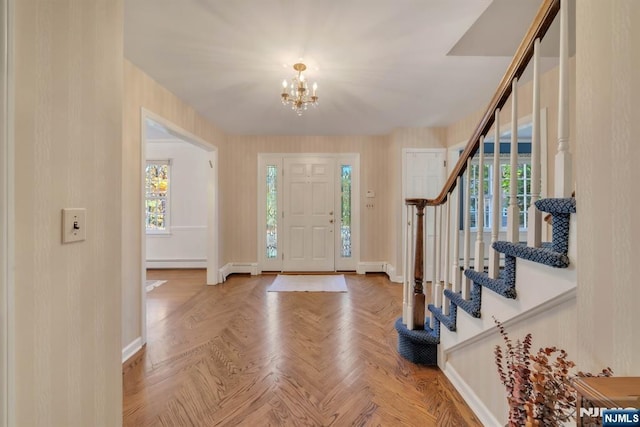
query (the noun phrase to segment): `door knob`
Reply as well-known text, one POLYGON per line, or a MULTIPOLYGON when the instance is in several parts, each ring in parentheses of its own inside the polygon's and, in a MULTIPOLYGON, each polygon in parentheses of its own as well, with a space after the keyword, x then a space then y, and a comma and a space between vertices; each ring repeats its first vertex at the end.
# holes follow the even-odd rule
POLYGON ((329 215, 333 215, 333 211, 331 211, 330 210, 329 215))
POLYGON ((329 222, 332 224, 334 223, 334 220, 332 219, 331 218, 329 222))

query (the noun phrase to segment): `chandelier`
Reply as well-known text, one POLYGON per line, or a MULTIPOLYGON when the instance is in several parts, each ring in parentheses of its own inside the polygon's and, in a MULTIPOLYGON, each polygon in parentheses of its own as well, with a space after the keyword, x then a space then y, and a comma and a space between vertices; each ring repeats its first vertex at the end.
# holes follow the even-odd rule
POLYGON ((290 105, 292 109, 296 112, 298 116, 302 115, 303 111, 307 110, 307 106, 310 104, 316 107, 318 102, 317 89, 317 83, 314 83, 312 87, 312 93, 310 94, 307 86, 307 82, 304 75, 302 74, 307 68, 304 63, 297 63, 292 66, 297 73, 291 80, 289 84, 285 78, 282 83, 283 89, 281 95, 281 100, 283 105, 290 105))

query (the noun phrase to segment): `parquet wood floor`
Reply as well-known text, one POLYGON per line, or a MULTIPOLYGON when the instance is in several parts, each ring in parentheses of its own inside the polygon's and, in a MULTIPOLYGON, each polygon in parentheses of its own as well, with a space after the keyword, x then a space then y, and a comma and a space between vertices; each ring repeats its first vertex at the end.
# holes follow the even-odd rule
POLYGON ((205 286, 205 272, 198 270, 157 270, 148 272, 149 279, 169 280, 148 294, 148 344, 138 362, 124 372, 124 426, 472 426, 481 425, 439 368, 412 365, 396 352, 397 335, 392 324, 401 312, 402 287, 391 283, 385 275, 346 275, 349 293, 267 293, 266 289, 276 276, 231 276, 223 285, 205 286))

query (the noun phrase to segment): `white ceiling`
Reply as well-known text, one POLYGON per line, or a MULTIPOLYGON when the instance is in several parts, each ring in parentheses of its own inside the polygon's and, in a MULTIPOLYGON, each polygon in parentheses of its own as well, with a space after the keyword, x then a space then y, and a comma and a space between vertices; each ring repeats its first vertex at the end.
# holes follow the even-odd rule
POLYGON ((487 105, 517 46, 534 15, 541 0, 517 0, 522 7, 509 9, 508 16, 516 22, 504 26, 504 11, 513 0, 455 0, 125 0, 125 56, 161 84, 192 106, 225 132, 235 134, 347 135, 352 134, 385 134, 399 127, 445 126, 487 105), (294 75, 291 67, 301 57, 309 67, 307 79, 318 82, 319 107, 308 111, 301 117, 280 104, 281 81, 294 75), (494 39, 495 49, 474 55, 474 46, 483 46, 482 38, 494 39), (473 26, 466 40, 462 37, 473 26))

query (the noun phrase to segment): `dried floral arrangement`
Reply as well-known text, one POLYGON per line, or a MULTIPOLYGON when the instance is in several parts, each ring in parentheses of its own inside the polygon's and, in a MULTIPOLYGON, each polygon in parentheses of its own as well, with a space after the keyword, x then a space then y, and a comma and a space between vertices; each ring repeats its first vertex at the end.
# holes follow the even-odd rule
MULTIPOLYGON (((522 340, 512 341, 502 324, 494 316, 494 320, 505 344, 505 349, 497 345, 494 352, 499 377, 507 392, 507 399, 509 407, 508 426, 543 426, 556 427, 575 418, 575 407, 576 393, 569 381, 575 376, 595 376, 589 373, 578 372, 574 375, 570 374, 570 370, 575 367, 575 363, 569 359, 565 350, 554 347, 541 348, 535 353, 531 353, 532 341, 532 333, 527 334, 522 340)), ((606 368, 596 376, 612 376, 611 368, 606 368)))

